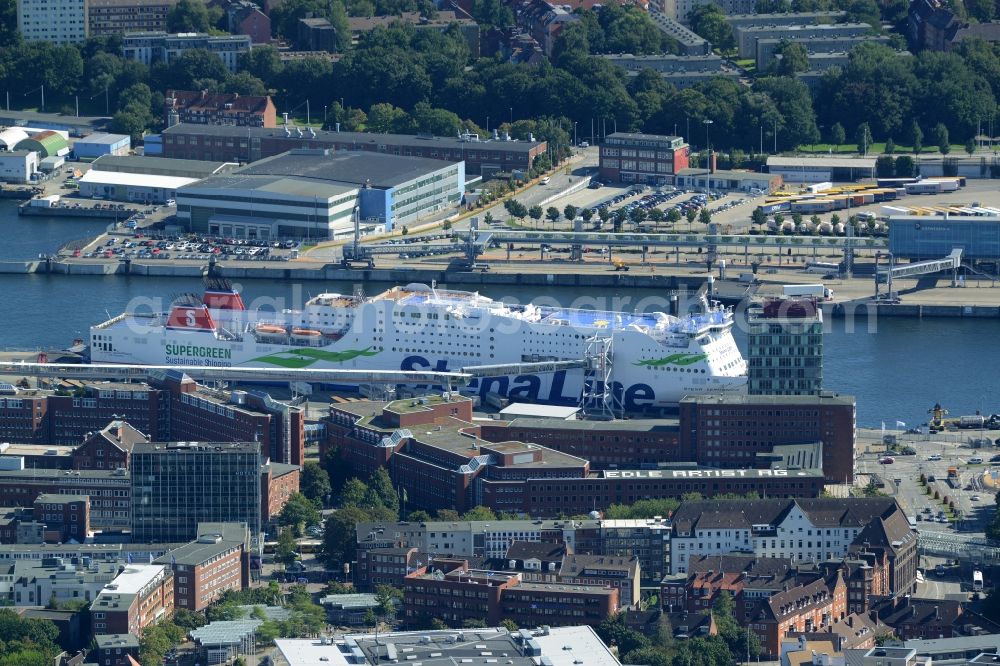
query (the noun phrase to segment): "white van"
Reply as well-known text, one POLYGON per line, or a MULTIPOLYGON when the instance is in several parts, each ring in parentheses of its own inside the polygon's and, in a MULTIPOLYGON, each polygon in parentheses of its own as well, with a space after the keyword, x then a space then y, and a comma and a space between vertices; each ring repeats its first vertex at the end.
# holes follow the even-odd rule
POLYGON ((550 177, 545 177, 541 178, 539 182, 540 182, 541 185, 545 185, 549 184, 550 180, 550 177))

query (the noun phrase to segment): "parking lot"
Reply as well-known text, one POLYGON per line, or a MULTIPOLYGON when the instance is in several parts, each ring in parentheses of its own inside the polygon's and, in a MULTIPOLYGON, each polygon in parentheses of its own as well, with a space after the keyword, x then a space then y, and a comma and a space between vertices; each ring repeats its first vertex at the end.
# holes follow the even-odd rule
POLYGON ((1000 467, 1000 453, 995 449, 977 449, 969 447, 968 440, 980 439, 978 431, 970 431, 966 439, 957 436, 946 439, 935 435, 907 435, 899 438, 898 450, 914 450, 913 455, 887 454, 873 451, 862 454, 858 461, 857 471, 862 474, 873 475, 885 483, 882 492, 895 496, 908 516, 914 518, 920 531, 945 532, 981 533, 994 511, 995 491, 982 482, 983 476, 1000 467), (949 469, 954 471, 949 479, 949 469))
POLYGON ((104 236, 85 248, 73 252, 73 257, 89 259, 152 260, 180 260, 207 261, 213 256, 219 260, 270 262, 289 261, 297 252, 300 243, 293 241, 272 241, 245 239, 226 239, 198 236, 155 233, 147 234, 140 231, 134 234, 104 236))

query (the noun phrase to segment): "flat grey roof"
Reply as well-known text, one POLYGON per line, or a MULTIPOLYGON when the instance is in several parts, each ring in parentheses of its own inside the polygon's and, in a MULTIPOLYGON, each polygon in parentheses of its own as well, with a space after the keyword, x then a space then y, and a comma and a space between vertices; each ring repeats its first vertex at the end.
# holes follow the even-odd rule
POLYGON ((201 160, 193 160, 147 156, 129 155, 125 156, 113 155, 102 155, 91 163, 91 170, 101 170, 102 166, 113 166, 126 169, 130 167, 139 168, 161 169, 165 171, 174 171, 178 170, 203 172, 206 176, 214 173, 228 164, 235 163, 220 162, 201 160))
POLYGON ((419 157, 391 155, 367 151, 354 152, 313 150, 295 150, 254 162, 235 171, 233 175, 260 175, 293 177, 315 182, 361 185, 369 184, 373 187, 391 187, 414 180, 431 172, 444 169, 456 163, 449 160, 441 160, 419 157))
MULTIPOLYGON (((415 146, 434 144, 444 148, 453 149, 463 147, 472 150, 494 150, 510 152, 527 152, 543 144, 539 141, 514 140, 508 141, 497 140, 477 141, 453 137, 438 137, 426 135, 383 134, 313 129, 315 137, 306 131, 301 138, 292 127, 292 136, 287 138, 296 141, 308 140, 323 143, 354 143, 359 145, 376 144, 391 146, 415 146)), ((181 135, 202 135, 246 139, 248 135, 252 138, 286 138, 284 127, 270 128, 223 126, 181 123, 165 129, 162 136, 181 135)))
POLYGON ((875 167, 876 158, 866 158, 862 157, 854 158, 828 157, 790 157, 772 156, 767 159, 767 167, 814 167, 871 169, 875 167))
POLYGON ((99 144, 112 144, 119 143, 130 138, 129 135, 104 133, 94 133, 78 139, 75 143, 79 144, 81 143, 86 144, 90 143, 99 144))
POLYGON ((184 545, 161 556, 153 562, 159 564, 175 564, 196 565, 240 546, 240 542, 221 540, 217 542, 204 543, 197 541, 184 545))
POLYGON ((138 638, 129 632, 124 634, 101 634, 95 635, 95 641, 100 649, 133 647, 138 648, 140 644, 138 638))

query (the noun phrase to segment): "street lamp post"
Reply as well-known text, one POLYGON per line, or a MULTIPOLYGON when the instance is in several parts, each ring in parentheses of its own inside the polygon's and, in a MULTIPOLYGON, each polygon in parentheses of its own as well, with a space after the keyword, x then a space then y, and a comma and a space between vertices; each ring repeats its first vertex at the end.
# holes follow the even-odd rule
POLYGON ((706 130, 706 187, 710 188, 709 177, 711 173, 711 151, 709 137, 709 129, 711 124, 713 124, 713 120, 709 119, 704 119, 703 122, 705 126, 706 130))
POLYGON ((577 135, 577 121, 574 121, 574 146, 578 146, 577 135))

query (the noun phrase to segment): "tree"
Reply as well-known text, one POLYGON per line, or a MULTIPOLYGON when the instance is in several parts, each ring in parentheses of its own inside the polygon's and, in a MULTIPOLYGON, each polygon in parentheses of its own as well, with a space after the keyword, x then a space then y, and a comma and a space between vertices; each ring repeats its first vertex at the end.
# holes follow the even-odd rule
POLYGON ((317 462, 311 461, 307 461, 303 466, 301 475, 300 492, 307 498, 321 505, 332 492, 332 487, 328 473, 317 462))
POLYGON ((609 207, 605 206, 598 209, 598 218, 600 219, 602 226, 608 222, 611 218, 612 213, 609 207))
POLYGON ((591 208, 584 208, 580 214, 585 224, 589 224, 592 219, 594 215, 594 210, 591 208))
POLYGON ((858 128, 856 132, 855 137, 858 152, 864 155, 867 155, 867 153, 872 144, 872 136, 870 128, 867 122, 863 122, 858 128))
POLYGON ((283 564, 287 567, 298 559, 297 544, 291 530, 284 530, 280 533, 275 553, 275 560, 283 564))
POLYGON ((647 218, 652 222, 658 224, 664 221, 666 215, 662 209, 655 207, 648 211, 647 218))
POLYGON ((629 217, 633 224, 637 227, 642 224, 645 220, 647 216, 647 211, 643 208, 637 206, 629 212, 629 217))
POLYGON ((971 157, 975 153, 976 149, 976 143, 975 139, 970 137, 966 142, 965 146, 965 150, 971 157))
POLYGON ((505 628, 508 632, 513 634, 519 630, 518 625, 512 620, 508 618, 501 621, 500 626, 505 628))
POLYGON ((551 222, 554 230, 555 223, 560 219, 561 215, 560 211, 556 207, 552 206, 546 210, 546 218, 551 222))
POLYGON ((685 215, 689 225, 693 224, 698 215, 698 211, 692 207, 687 210, 685 215))
POLYGON ((497 520, 497 517, 491 509, 483 506, 475 506, 464 514, 463 513, 462 520, 469 521, 493 521, 497 520))
POLYGON ((938 148, 939 153, 946 156, 950 151, 950 140, 948 128, 944 123, 938 123, 934 128, 931 137, 931 139, 938 148))
POLYGON ((752 223, 760 228, 765 224, 767 220, 767 216, 760 207, 755 207, 751 215, 752 223))
POLYGON ((448 522, 452 522, 460 520, 460 516, 458 512, 452 509, 439 509, 436 513, 436 517, 438 521, 448 522))
POLYGON ((838 152, 841 145, 845 143, 846 139, 846 134, 843 125, 837 121, 831 128, 831 132, 830 137, 835 146, 836 151, 838 152))
POLYGON ((301 536, 302 528, 307 525, 316 524, 321 521, 321 514, 314 503, 300 493, 293 493, 289 498, 279 514, 278 521, 279 525, 290 527, 292 533, 296 536, 301 536))
POLYGON ((702 208, 699 213, 699 221, 703 224, 708 225, 711 221, 711 214, 707 208, 702 208))
POLYGON ((328 562, 332 565, 336 565, 353 560, 356 547, 356 527, 358 523, 370 521, 370 515, 362 509, 356 506, 348 506, 334 512, 326 518, 324 536, 323 552, 328 562))
POLYGON ((363 506, 369 490, 367 485, 359 479, 352 477, 345 482, 340 494, 340 504, 343 506, 363 506))
POLYGON ((891 155, 881 155, 876 160, 876 172, 878 177, 883 178, 891 178, 895 173, 895 161, 891 155))
POLYGON ((514 16, 512 10, 499 0, 473 0, 472 7, 472 16, 479 25, 484 27, 507 28, 514 25, 514 16))
POLYGON ((536 228, 537 224, 543 216, 544 212, 541 206, 535 205, 530 208, 528 212, 529 216, 535 223, 536 228))
POLYGON ((395 616, 399 604, 401 604, 403 596, 402 591, 389 585, 377 585, 375 589, 377 605, 376 614, 380 620, 391 624, 395 616))
POLYGON ((681 214, 679 210, 675 208, 671 208, 667 213, 667 217, 666 218, 669 223, 675 224, 681 220, 681 214))
POLYGON ((896 146, 892 138, 890 137, 886 140, 884 152, 887 155, 892 155, 895 151, 896 146))
POLYGON ((731 25, 726 21, 726 17, 719 6, 712 3, 706 3, 695 7, 689 14, 688 19, 692 29, 695 33, 707 40, 716 48, 722 51, 726 51, 736 46, 731 25))
POLYGON ((169 32, 173 33, 188 32, 207 33, 215 30, 216 25, 222 18, 223 14, 222 10, 216 7, 208 7, 203 0, 179 0, 167 13, 167 27, 169 32))
POLYGON ((808 71, 809 67, 808 51, 801 42, 782 41, 774 53, 782 57, 776 60, 774 66, 775 73, 781 76, 793 76, 797 73, 801 72, 808 71))
POLYGON ((399 515, 399 498, 388 472, 385 467, 379 467, 369 480, 369 487, 377 497, 380 504, 388 509, 393 513, 399 515))
POLYGON ((368 117, 367 130, 371 132, 384 133, 390 133, 398 130, 408 123, 409 118, 405 111, 390 104, 386 103, 378 103, 373 105, 369 108, 368 117))
POLYGON ((924 136, 919 124, 915 118, 911 124, 910 128, 909 139, 914 154, 919 155, 922 151, 923 146, 922 143, 924 136))
POLYGON ((571 221, 575 220, 578 211, 577 207, 571 204, 565 206, 563 211, 563 215, 566 220, 571 221))

